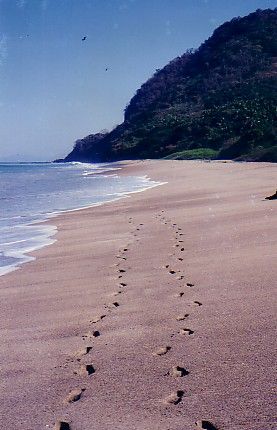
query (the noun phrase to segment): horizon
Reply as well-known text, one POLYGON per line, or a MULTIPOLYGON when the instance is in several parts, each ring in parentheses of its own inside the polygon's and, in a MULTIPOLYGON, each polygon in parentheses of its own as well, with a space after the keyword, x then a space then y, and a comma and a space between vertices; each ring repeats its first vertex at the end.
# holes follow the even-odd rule
POLYGON ((215 0, 155 0, 150 4, 145 0, 108 0, 104 3, 97 0, 83 0, 81 5, 77 0, 58 0, 0 0, 0 72, 1 76, 0 105, 2 120, 0 135, 0 162, 46 162, 65 157, 72 149, 75 141, 87 135, 113 128, 123 121, 124 109, 139 87, 154 74, 156 70, 164 67, 167 63, 191 48, 196 49, 210 36, 217 27, 235 17, 247 15, 257 9, 276 8, 276 3, 271 0, 252 0, 244 4, 238 0, 231 2, 215 0))

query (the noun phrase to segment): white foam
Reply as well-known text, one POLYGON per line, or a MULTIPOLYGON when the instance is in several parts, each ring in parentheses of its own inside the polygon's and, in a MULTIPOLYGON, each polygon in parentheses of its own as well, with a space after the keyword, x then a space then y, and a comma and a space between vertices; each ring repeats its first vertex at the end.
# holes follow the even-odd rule
MULTIPOLYGON (((57 231, 56 225, 42 225, 44 221, 51 219, 63 213, 73 212, 89 208, 116 201, 122 198, 126 198, 133 194, 144 191, 151 188, 165 184, 165 182, 155 182, 150 180, 146 175, 142 176, 130 177, 125 176, 123 182, 120 181, 121 177, 116 174, 107 175, 103 175, 103 172, 116 171, 122 168, 103 164, 96 164, 72 163, 72 167, 77 164, 81 167, 80 171, 82 176, 87 177, 98 174, 98 177, 113 178, 115 181, 107 184, 109 185, 103 188, 96 186, 96 195, 92 194, 90 198, 97 200, 89 204, 85 204, 86 194, 82 195, 82 188, 76 190, 77 194, 72 194, 73 201, 69 200, 70 194, 66 196, 65 205, 74 202, 74 195, 77 203, 84 201, 84 204, 71 208, 53 210, 37 213, 26 212, 22 215, 17 215, 9 217, 4 217, 0 219, 0 224, 3 223, 3 228, 0 227, 0 235, 3 241, 0 245, 0 252, 4 258, 2 262, 4 265, 0 266, 0 276, 18 269, 21 264, 28 262, 33 261, 35 257, 29 255, 30 253, 55 242, 54 236, 57 231), (126 189, 123 191, 116 191, 117 188, 126 189), (5 265, 5 257, 8 261, 5 265), (125 188, 132 188, 129 191, 125 188), (115 191, 108 192, 110 189, 115 191)), ((55 200, 49 200, 51 206, 56 205, 55 200)), ((59 165, 53 165, 56 173, 59 165)), ((64 195, 63 189, 61 189, 61 199, 64 195)), ((78 176, 80 177, 78 168, 78 176)))
POLYGON ((13 262, 5 266, 0 266, 0 276, 1 276, 10 272, 18 269, 20 265, 34 260, 36 258, 28 254, 35 251, 39 249, 52 244, 57 240, 52 237, 57 233, 57 227, 53 225, 42 225, 38 227, 41 234, 36 236, 37 237, 18 241, 3 243, 1 245, 2 250, 1 254, 8 259, 13 259, 13 262), (17 243, 24 245, 20 248, 14 249, 13 246, 9 250, 9 245, 13 245, 17 243))

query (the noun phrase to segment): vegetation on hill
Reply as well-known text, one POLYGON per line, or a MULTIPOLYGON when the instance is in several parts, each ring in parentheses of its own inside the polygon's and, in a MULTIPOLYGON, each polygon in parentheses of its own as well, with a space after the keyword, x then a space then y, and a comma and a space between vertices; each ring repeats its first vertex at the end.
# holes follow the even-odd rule
POLYGON ((188 51, 158 71, 139 89, 126 108, 124 122, 109 133, 103 134, 91 135, 77 142, 72 152, 66 157, 65 161, 109 161, 123 159, 148 158, 208 158, 265 161, 277 162, 276 119, 277 34, 276 27, 277 9, 258 10, 244 18, 235 18, 216 29, 211 37, 195 51, 188 51))

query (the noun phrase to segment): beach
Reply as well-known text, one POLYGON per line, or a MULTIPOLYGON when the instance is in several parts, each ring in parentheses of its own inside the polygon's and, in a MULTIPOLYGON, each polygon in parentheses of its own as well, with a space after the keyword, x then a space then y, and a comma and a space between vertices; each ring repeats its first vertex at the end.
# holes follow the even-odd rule
POLYGON ((275 428, 274 415, 274 326, 276 309, 274 293, 277 276, 276 201, 264 201, 265 197, 275 193, 277 166, 269 163, 249 163, 152 160, 124 163, 120 175, 145 175, 164 184, 100 206, 63 214, 47 223, 57 225, 56 243, 34 252, 35 260, 23 265, 20 269, 0 277, 1 365, 1 403, 0 412, 1 430, 20 430, 63 429, 60 422, 68 423, 71 430, 186 430, 202 428, 207 420, 217 430, 269 430, 275 428))

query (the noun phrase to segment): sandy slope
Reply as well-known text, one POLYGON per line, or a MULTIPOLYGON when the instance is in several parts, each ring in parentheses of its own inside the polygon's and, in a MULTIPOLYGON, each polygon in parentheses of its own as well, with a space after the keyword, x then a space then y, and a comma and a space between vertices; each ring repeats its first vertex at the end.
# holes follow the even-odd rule
POLYGON ((56 244, 36 252, 37 259, 17 271, 0 278, 1 366, 1 430, 40 430, 54 427, 56 420, 61 419, 69 423, 72 430, 187 430, 196 428, 195 421, 207 419, 219 430, 268 430, 274 428, 274 366, 274 289, 277 277, 277 207, 275 201, 263 201, 276 188, 277 166, 268 164, 178 162, 174 161, 150 161, 130 164, 123 173, 147 174, 154 179, 169 182, 164 185, 103 206, 64 215, 55 220, 59 231, 56 244))

